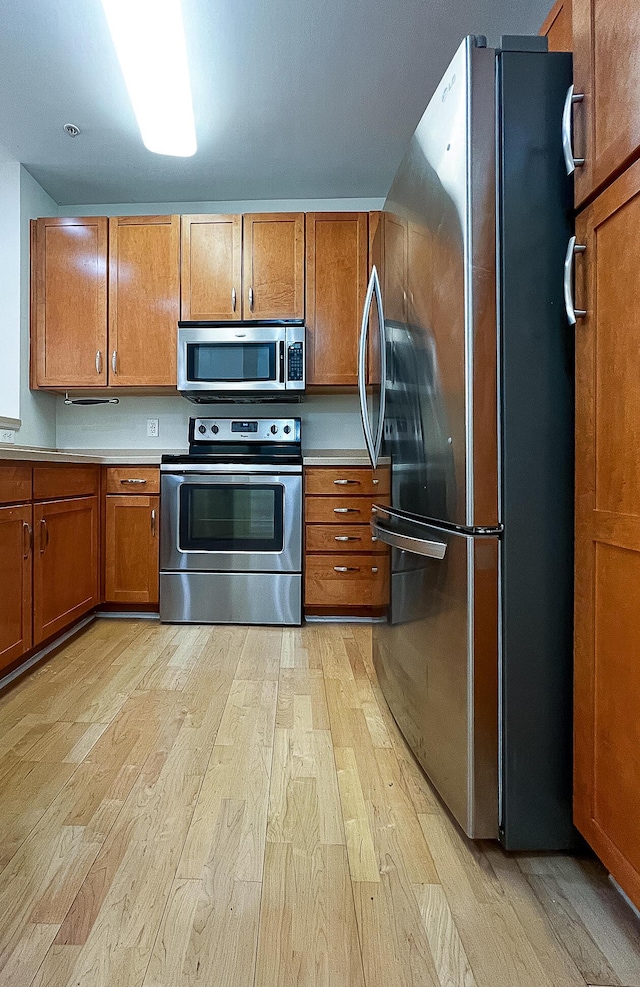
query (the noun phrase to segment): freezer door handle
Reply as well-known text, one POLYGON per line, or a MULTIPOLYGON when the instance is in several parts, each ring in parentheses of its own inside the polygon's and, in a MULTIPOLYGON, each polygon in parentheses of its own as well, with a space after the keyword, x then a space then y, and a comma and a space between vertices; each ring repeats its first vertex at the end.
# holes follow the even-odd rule
POLYGON ((444 559, 447 547, 446 543, 435 540, 418 538, 395 532, 378 523, 374 518, 370 523, 372 534, 379 540, 393 547, 415 554, 432 558, 438 560, 444 559))
POLYGON ((375 266, 372 270, 364 302, 358 353, 358 385, 363 429, 365 441, 371 464, 375 468, 376 463, 375 448, 368 415, 366 387, 366 365, 369 324, 369 317, 373 296, 375 266))

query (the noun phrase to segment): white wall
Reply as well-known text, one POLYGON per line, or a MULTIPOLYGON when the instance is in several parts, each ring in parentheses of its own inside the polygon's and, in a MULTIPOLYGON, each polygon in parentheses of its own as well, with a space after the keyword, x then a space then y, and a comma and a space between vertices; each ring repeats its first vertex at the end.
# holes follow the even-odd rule
POLYGON ((105 204, 63 205, 58 207, 57 216, 87 216, 146 215, 214 213, 228 214, 235 213, 341 211, 367 211, 381 209, 385 200, 381 198, 341 198, 337 199, 301 199, 185 202, 143 203, 111 203, 105 204))
POLYGON ((20 416, 20 176, 21 166, 17 161, 0 164, 0 359, 0 417, 19 420, 20 416))
POLYGON ((45 393, 29 391, 29 313, 30 291, 30 220, 42 216, 56 216, 58 211, 57 203, 46 193, 24 167, 20 166, 20 234, 19 247, 20 269, 20 416, 22 423, 16 437, 16 444, 49 448, 56 448, 56 396, 45 393))
POLYGON ((57 444, 59 448, 174 450, 185 449, 188 441, 188 419, 192 416, 227 417, 302 417, 303 446, 307 449, 329 448, 360 449, 364 444, 357 394, 309 395, 301 404, 267 405, 222 405, 198 406, 179 396, 120 397, 120 405, 84 406, 66 406, 60 399, 57 410, 57 444), (159 434, 157 440, 146 436, 148 418, 158 418, 159 434))

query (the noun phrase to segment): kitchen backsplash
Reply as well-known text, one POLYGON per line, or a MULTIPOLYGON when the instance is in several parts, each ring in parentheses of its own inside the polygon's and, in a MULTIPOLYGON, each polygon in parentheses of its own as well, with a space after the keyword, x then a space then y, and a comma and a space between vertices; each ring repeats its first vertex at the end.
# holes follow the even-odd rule
POLYGON ((58 448, 121 449, 178 449, 186 447, 188 420, 191 416, 230 417, 272 417, 300 416, 303 423, 303 446, 307 449, 361 449, 364 445, 358 396, 354 394, 309 395, 301 404, 215 405, 198 406, 179 396, 122 396, 118 405, 81 406, 65 406, 63 398, 58 398, 56 412, 56 444, 58 448), (158 419, 158 438, 148 437, 147 421, 158 419))

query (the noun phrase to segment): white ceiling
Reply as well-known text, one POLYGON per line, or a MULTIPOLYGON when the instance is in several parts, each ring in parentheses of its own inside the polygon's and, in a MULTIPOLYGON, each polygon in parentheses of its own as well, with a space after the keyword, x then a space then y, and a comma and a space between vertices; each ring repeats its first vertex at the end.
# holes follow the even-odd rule
POLYGON ((150 154, 142 144, 99 0, 0 0, 0 134, 8 155, 20 160, 59 204, 372 196, 385 196, 411 134, 461 38, 468 33, 484 33, 494 43, 501 34, 536 33, 552 0, 183 0, 199 148, 191 160, 150 154), (72 140, 62 131, 65 123, 78 124, 83 134, 72 140))

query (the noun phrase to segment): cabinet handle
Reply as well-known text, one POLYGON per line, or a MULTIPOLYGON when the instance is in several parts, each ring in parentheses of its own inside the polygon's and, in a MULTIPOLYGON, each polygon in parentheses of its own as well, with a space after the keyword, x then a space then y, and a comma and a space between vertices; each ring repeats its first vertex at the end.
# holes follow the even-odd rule
POLYGON ((359 485, 360 481, 353 479, 336 479, 332 482, 336 485, 345 485, 354 484, 359 485))
POLYGON ((237 298, 236 289, 234 286, 232 289, 231 295, 232 303, 232 310, 235 314, 236 308, 237 298))
POLYGON ((575 253, 584 253, 587 246, 577 244, 575 234, 569 240, 565 257, 564 268, 564 294, 565 306, 568 322, 572 326, 576 324, 577 318, 584 318, 587 314, 587 310, 575 309, 574 305, 573 290, 572 284, 573 280, 573 270, 575 253))
POLYGON ((574 92, 574 85, 572 84, 568 89, 566 94, 562 119, 562 144, 567 174, 570 175, 575 171, 576 166, 582 166, 586 163, 584 158, 575 158, 572 145, 572 108, 573 104, 584 100, 584 94, 574 92))
POLYGON ((47 524, 46 519, 42 518, 40 522, 40 554, 43 555, 49 543, 49 533, 47 524))
POLYGON ((372 481, 373 485, 378 485, 379 483, 379 479, 375 478, 373 478, 372 481))
POLYGON ((343 507, 341 508, 334 508, 332 512, 342 514, 351 513, 360 513, 360 509, 343 507))
POLYGON ((117 350, 114 350, 112 354, 111 364, 113 375, 117 375, 118 371, 117 370, 117 350))
POLYGON ((152 537, 156 538, 156 510, 152 508, 151 515, 151 527, 152 537))
POLYGON ((96 359, 95 363, 96 369, 96 373, 101 376, 102 370, 102 354, 99 349, 96 353, 96 359))
POLYGON ((360 541, 362 539, 358 536, 346 536, 334 536, 335 540, 340 542, 360 541))
POLYGON ((147 480, 143 478, 123 478, 118 481, 122 484, 146 484, 147 480))
POLYGON ((378 567, 372 567, 371 569, 372 573, 377 573, 378 571, 378 567))
POLYGON ((23 536, 24 540, 23 542, 26 546, 24 550, 23 558, 24 560, 28 559, 33 547, 33 534, 32 529, 28 522, 24 521, 23 524, 23 536))
POLYGON ((253 288, 249 287, 248 291, 249 305, 250 310, 253 311, 254 299, 254 295, 253 288))
POLYGON ((334 571, 341 573, 352 572, 359 572, 361 567, 334 566, 334 567, 334 571))

